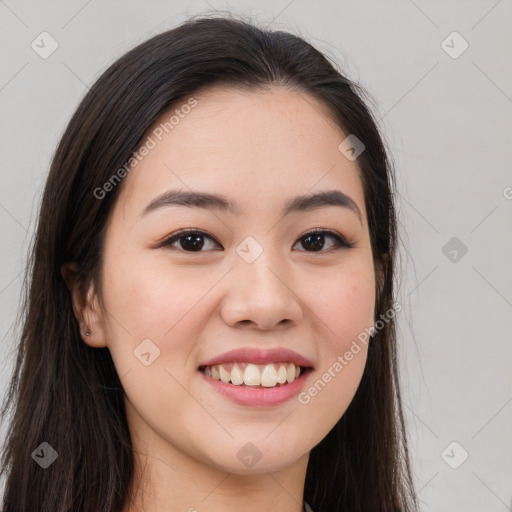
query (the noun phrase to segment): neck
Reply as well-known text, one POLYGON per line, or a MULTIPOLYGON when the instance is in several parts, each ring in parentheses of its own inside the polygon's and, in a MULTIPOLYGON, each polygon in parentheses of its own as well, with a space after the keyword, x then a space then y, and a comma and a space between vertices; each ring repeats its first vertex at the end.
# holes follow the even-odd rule
POLYGON ((165 460, 160 453, 158 458, 151 454, 134 452, 135 460, 135 478, 132 490, 132 500, 122 512, 167 512, 171 509, 186 512, 228 512, 232 511, 257 512, 264 510, 277 510, 284 512, 303 512, 303 491, 309 454, 305 455, 291 466, 280 471, 246 475, 235 474, 202 464, 196 461, 182 460, 178 457, 165 460))
MULTIPOLYGON (((235 470, 218 466, 200 452, 194 453, 194 446, 178 446, 163 438, 151 429, 145 427, 144 422, 137 422, 132 419, 130 425, 134 462, 134 475, 130 492, 131 497, 122 512, 167 512, 171 510, 186 512, 228 512, 232 511, 257 512, 264 510, 277 510, 281 512, 303 512, 303 493, 309 456, 309 451, 292 463, 276 471, 267 471, 263 465, 243 474, 235 470)), ((128 404, 128 413, 137 414, 128 404)))

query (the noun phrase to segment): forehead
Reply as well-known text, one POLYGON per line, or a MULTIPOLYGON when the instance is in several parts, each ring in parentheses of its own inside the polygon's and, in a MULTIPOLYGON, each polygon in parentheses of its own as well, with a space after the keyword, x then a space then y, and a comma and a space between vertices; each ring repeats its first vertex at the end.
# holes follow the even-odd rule
POLYGON ((124 179, 121 195, 126 215, 139 215, 149 201, 168 189, 194 190, 199 189, 234 197, 243 210, 281 208, 285 198, 319 190, 336 188, 352 197, 364 214, 364 196, 357 163, 349 160, 339 151, 338 146, 346 136, 335 122, 326 106, 309 95, 282 87, 272 87, 265 90, 242 90, 226 86, 216 86, 201 91, 177 103, 159 118, 148 133, 151 149, 124 179), (183 105, 195 105, 190 108, 183 105))

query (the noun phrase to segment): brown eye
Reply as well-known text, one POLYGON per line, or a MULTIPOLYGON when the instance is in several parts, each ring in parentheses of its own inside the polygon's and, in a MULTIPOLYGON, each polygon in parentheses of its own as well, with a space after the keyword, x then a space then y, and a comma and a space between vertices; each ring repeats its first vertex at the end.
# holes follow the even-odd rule
MULTIPOLYGON (((203 231, 195 229, 188 229, 177 232, 161 243, 161 247, 168 247, 174 249, 178 249, 187 252, 203 252, 206 250, 222 250, 215 248, 221 246, 215 239, 203 231), (208 247, 208 240, 213 242, 213 246, 208 247)), ((346 241, 343 237, 336 233, 328 230, 322 230, 318 229, 305 234, 297 241, 295 245, 300 242, 306 252, 330 252, 335 250, 352 248, 355 245, 346 241), (326 239, 330 239, 334 241, 325 251, 326 239)))
MULTIPOLYGON (((214 240, 212 237, 202 231, 188 229, 190 230, 183 230, 175 234, 171 237, 165 240, 161 245, 163 247, 174 247, 177 242, 178 246, 177 248, 187 252, 205 252, 201 250, 208 244, 205 243, 205 239, 214 240)), ((218 246, 217 242, 214 243, 218 246)), ((211 248, 207 247, 207 250, 211 248)))
POLYGON ((327 252, 332 250, 352 248, 354 244, 350 244, 341 236, 334 232, 326 230, 316 230, 303 235, 299 240, 307 252, 327 252), (334 247, 323 251, 325 244, 325 239, 327 238, 334 240, 334 247))

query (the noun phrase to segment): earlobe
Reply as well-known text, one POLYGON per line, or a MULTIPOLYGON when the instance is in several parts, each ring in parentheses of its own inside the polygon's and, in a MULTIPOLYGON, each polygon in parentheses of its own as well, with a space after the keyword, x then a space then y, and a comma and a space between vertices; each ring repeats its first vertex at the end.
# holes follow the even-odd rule
POLYGON ((90 282, 84 288, 84 284, 77 279, 79 272, 79 268, 77 264, 73 262, 64 264, 61 268, 61 274, 70 292, 70 297, 71 303, 76 320, 77 319, 81 335, 84 342, 91 347, 100 348, 107 346, 103 321, 103 317, 97 295, 95 293, 93 282, 90 282))

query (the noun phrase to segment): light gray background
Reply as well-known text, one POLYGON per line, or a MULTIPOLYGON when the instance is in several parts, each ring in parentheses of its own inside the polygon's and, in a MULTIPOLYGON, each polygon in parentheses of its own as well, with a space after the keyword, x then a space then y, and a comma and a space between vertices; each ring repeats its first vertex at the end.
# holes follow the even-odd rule
MULTIPOLYGON (((11 326, 16 314, 23 267, 36 220, 38 203, 51 157, 61 133, 85 91, 109 64, 136 44, 185 20, 188 15, 227 7, 274 27, 298 33, 336 59, 351 78, 358 81, 375 97, 382 130, 396 161, 400 193, 398 200, 403 242, 403 276, 398 297, 405 309, 399 314, 402 383, 416 483, 423 511, 450 512, 502 512, 512 509, 512 342, 512 222, 512 4, 510 0, 470 1, 326 1, 291 0, 243 2, 91 1, 43 2, 0 1, 1 44, 0 90, 1 128, 0 219, 1 235, 0 280, 1 390, 5 389, 14 359, 11 326), (44 30, 50 33, 60 46, 48 59, 42 59, 30 46, 44 30), (441 44, 455 30, 470 44, 458 58, 451 58, 441 44), (453 263, 441 249, 454 236, 469 249, 453 263), (449 467, 459 461, 466 449, 470 457, 456 469, 449 467)), ((446 42, 452 54, 463 47, 453 35, 446 42)))

